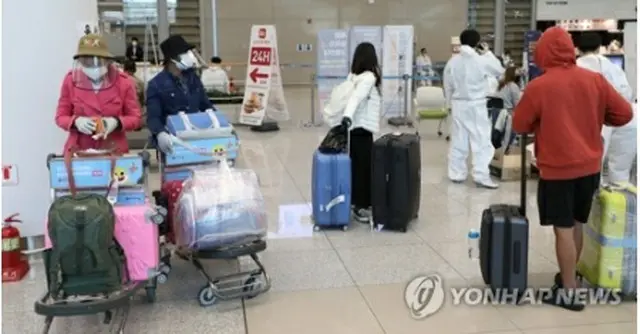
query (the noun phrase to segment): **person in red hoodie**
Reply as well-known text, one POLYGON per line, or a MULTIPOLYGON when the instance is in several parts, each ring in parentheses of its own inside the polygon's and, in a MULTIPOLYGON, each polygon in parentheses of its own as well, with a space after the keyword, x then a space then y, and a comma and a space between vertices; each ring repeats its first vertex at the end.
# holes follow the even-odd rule
POLYGON ((535 62, 545 73, 529 83, 514 111, 513 120, 513 130, 518 133, 535 133, 535 153, 540 175, 537 198, 541 226, 553 226, 556 239, 555 245, 560 274, 556 275, 553 294, 545 298, 545 302, 576 311, 584 309, 584 300, 573 293, 576 286, 576 267, 582 248, 582 226, 588 219, 594 194, 599 187, 603 150, 601 132, 603 125, 623 126, 632 119, 632 106, 613 88, 601 74, 577 67, 574 46, 569 33, 556 26, 545 31, 536 45, 535 62))

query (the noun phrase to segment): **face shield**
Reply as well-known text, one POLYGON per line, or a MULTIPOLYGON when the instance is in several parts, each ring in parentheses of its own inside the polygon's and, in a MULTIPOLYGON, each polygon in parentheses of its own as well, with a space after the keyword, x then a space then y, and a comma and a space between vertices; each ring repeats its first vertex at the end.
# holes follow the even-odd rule
POLYGON ((176 65, 181 71, 185 71, 191 69, 207 68, 206 62, 200 55, 197 50, 193 49, 178 56, 177 59, 173 60, 176 65))
POLYGON ((95 56, 81 56, 74 60, 72 71, 72 79, 75 87, 77 88, 89 90, 99 90, 111 87, 115 82, 119 71, 113 64, 112 60, 95 56))

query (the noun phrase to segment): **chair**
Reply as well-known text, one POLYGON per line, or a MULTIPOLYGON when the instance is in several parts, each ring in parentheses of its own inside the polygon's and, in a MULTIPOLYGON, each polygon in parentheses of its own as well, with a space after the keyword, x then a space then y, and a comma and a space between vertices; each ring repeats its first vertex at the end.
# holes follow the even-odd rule
POLYGON ((416 91, 416 96, 414 100, 414 110, 416 110, 417 115, 420 120, 424 119, 431 120, 439 120, 438 128, 437 132, 438 136, 442 136, 443 134, 442 126, 445 125, 445 130, 447 134, 445 138, 448 142, 450 140, 449 131, 449 121, 448 123, 449 113, 446 107, 446 102, 443 89, 441 87, 431 86, 418 87, 416 91))

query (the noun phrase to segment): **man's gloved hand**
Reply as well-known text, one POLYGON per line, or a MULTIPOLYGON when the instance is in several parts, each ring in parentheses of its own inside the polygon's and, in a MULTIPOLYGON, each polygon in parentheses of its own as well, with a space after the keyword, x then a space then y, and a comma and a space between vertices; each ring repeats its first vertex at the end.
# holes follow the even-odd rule
POLYGON ((96 122, 92 119, 88 117, 80 116, 75 119, 74 124, 75 128, 80 132, 87 135, 93 135, 96 129, 96 122))
POLYGON ((170 134, 169 134, 165 132, 160 132, 162 133, 157 134, 156 138, 158 150, 159 148, 163 153, 168 154, 172 154, 173 152, 173 141, 170 134))
POLYGON ((352 124, 352 123, 351 119, 347 117, 343 117, 340 126, 342 131, 348 131, 352 124))
POLYGON ((118 119, 114 117, 107 117, 102 119, 104 126, 104 132, 95 136, 94 135, 94 139, 100 139, 98 138, 106 139, 108 135, 117 129, 120 124, 118 119))

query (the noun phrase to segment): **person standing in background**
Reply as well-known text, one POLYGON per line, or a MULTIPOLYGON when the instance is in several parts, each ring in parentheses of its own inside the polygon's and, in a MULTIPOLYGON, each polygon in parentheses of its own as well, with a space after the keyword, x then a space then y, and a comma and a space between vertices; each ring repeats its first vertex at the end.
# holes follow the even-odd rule
MULTIPOLYGON (((634 114, 634 119, 626 125, 619 127, 604 126, 602 130, 602 135, 604 142, 604 150, 603 154, 604 158, 607 162, 608 173, 607 177, 609 182, 626 182, 630 180, 633 163, 636 159, 637 151, 637 121, 634 114)), ((611 62, 608 58, 598 54, 602 41, 600 35, 595 32, 586 32, 580 38, 578 47, 580 51, 581 55, 577 60, 577 66, 602 74, 623 98, 631 104, 633 102, 633 90, 627 79, 625 72, 621 67, 611 62)))
POLYGON ((138 38, 134 37, 131 40, 130 44, 127 46, 125 54, 125 58, 128 60, 134 61, 135 62, 139 62, 143 61, 144 55, 142 48, 139 44, 138 38))
MULTIPOLYGON (((451 110, 452 117, 451 136, 451 144, 448 159, 448 178, 455 183, 461 183, 466 181, 468 174, 467 160, 470 146, 472 152, 473 178, 477 186, 492 189, 497 189, 499 185, 490 178, 489 166, 494 154, 494 149, 491 139, 491 123, 488 116, 487 98, 489 90, 488 80, 492 78, 497 82, 496 78, 502 76, 504 69, 498 60, 485 43, 480 43, 481 37, 477 30, 469 29, 460 33, 460 53, 454 55, 448 62, 444 70, 443 81, 447 108, 451 110)), ((497 91, 494 87, 492 92, 497 91)))
POLYGON ((230 90, 229 79, 226 70, 221 67, 222 61, 220 57, 212 57, 210 66, 202 72, 201 79, 206 90, 213 90, 229 94, 230 90))
POLYGON ((135 62, 127 59, 124 63, 123 68, 124 72, 127 73, 135 85, 138 98, 141 106, 145 105, 144 104, 144 82, 136 77, 137 67, 135 62))
POLYGON ((512 53, 508 50, 505 50, 502 56, 502 61, 503 67, 507 68, 513 66, 514 64, 511 54, 512 53))
MULTIPOLYGON (((416 68, 416 72, 419 77, 433 76, 432 63, 431 59, 427 53, 426 48, 421 48, 419 55, 416 58, 415 64, 416 68)), ((427 80, 419 79, 419 86, 431 86, 432 83, 431 80, 427 80)))

